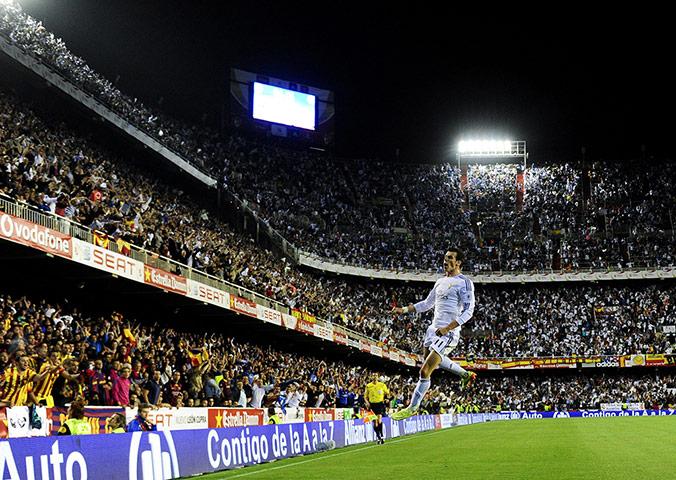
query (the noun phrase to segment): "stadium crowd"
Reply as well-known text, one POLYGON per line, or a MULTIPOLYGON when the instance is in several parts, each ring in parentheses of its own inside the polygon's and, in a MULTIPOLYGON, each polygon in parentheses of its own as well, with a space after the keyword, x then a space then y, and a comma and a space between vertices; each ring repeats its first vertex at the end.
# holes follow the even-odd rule
MULTIPOLYGON (((269 252, 257 246, 251 238, 237 233, 225 222, 201 208, 190 196, 151 177, 128 161, 86 140, 62 124, 46 122, 14 98, 0 93, 0 194, 9 201, 16 201, 42 212, 50 212, 98 231, 107 239, 118 240, 132 244, 249 289, 294 308, 337 321, 347 327, 386 342, 398 343, 395 319, 380 323, 364 314, 369 308, 362 293, 354 294, 354 299, 363 298, 362 302, 353 302, 352 288, 343 280, 315 276, 277 259, 269 252)), ((372 303, 382 316, 388 311, 388 303, 372 303)))
POLYGON ((645 283, 640 289, 634 284, 620 286, 615 284, 597 285, 517 287, 512 289, 492 288, 477 289, 478 300, 471 330, 479 334, 466 339, 465 351, 480 358, 535 356, 589 356, 600 355, 613 356, 639 352, 650 353, 657 352, 672 353, 676 342, 674 335, 663 333, 664 327, 676 324, 676 310, 671 300, 676 293, 674 284, 645 283))
MULTIPOLYGON (((516 165, 469 166, 466 191, 461 187, 461 170, 453 165, 390 165, 380 161, 331 159, 330 155, 295 151, 234 135, 228 137, 171 119, 124 95, 109 81, 101 77, 13 1, 0 2, 0 35, 46 64, 171 149, 213 175, 297 247, 321 257, 364 266, 440 271, 443 254, 450 243, 462 246, 471 260, 465 271, 519 270, 548 271, 559 256, 561 269, 674 265, 675 248, 671 215, 676 195, 672 162, 667 161, 639 167, 598 161, 587 170, 570 163, 526 167, 524 206, 516 208, 516 165), (586 198, 580 183, 588 181, 591 188, 586 198)), ((201 206, 186 193, 168 185, 58 121, 48 119, 11 94, 0 92, 0 195, 99 231, 102 236, 141 247, 373 338, 387 346, 418 352, 427 316, 391 317, 392 304, 409 304, 427 295, 429 285, 347 280, 302 269, 278 259, 201 206)), ((350 406, 363 402, 363 380, 370 372, 365 369, 232 341, 215 333, 206 337, 128 322, 119 315, 95 318, 40 301, 2 297, 4 351, 0 355, 4 375, 3 400, 8 405, 29 392, 8 381, 32 371, 38 376, 31 392, 34 401, 47 400, 47 389, 58 405, 82 396, 91 404, 133 405, 141 399, 155 405, 277 405, 350 406), (209 358, 192 349, 206 347, 209 358)), ((673 353, 674 337, 662 329, 674 324, 674 287, 666 282, 638 289, 618 284, 500 288, 477 286, 477 312, 458 351, 479 357, 610 355, 651 352, 673 353)), ((559 408, 568 401, 581 408, 614 397, 639 398, 650 404, 674 404, 665 389, 672 379, 647 376, 638 380, 583 376, 534 382, 520 376, 504 381, 487 376, 480 385, 492 393, 478 408, 489 409, 499 404, 528 408, 545 401, 559 408)), ((445 383, 430 393, 431 403, 473 402, 445 383)), ((409 378, 389 378, 395 398, 404 403, 413 388, 409 378)))
POLYGON ((437 411, 445 404, 447 409, 459 412, 526 411, 563 411, 600 410, 602 404, 623 403, 643 403, 646 409, 673 409, 676 404, 675 385, 673 376, 669 374, 659 374, 626 376, 613 373, 603 373, 590 375, 580 374, 559 376, 542 374, 530 375, 512 374, 486 378, 481 378, 480 389, 468 393, 458 392, 447 397, 440 390, 428 397, 428 411, 437 411))
POLYGON ((187 124, 144 106, 140 100, 127 96, 68 50, 64 42, 45 29, 41 22, 25 14, 15 0, 0 4, 0 33, 11 42, 56 71, 182 157, 217 177, 230 191, 254 208, 265 220, 302 251, 335 261, 382 268, 440 270, 438 262, 449 242, 462 246, 470 255, 469 271, 548 271, 552 269, 617 268, 672 266, 674 246, 672 211, 675 196, 671 162, 625 166, 600 161, 589 168, 567 163, 528 167, 524 170, 525 192, 523 208, 516 208, 515 165, 470 166, 467 173, 467 191, 460 189, 460 169, 451 165, 392 165, 370 160, 346 160, 339 162, 327 155, 293 151, 187 124), (590 194, 581 193, 584 179, 589 176, 590 194), (641 181, 635 181, 639 167, 641 181))
MULTIPOLYGON (((142 402, 158 407, 216 406, 265 408, 274 407, 365 408, 364 389, 375 373, 387 382, 391 393, 390 406, 396 408, 408 402, 417 379, 405 374, 389 375, 345 362, 327 361, 311 355, 286 352, 267 346, 238 342, 222 334, 179 331, 157 324, 142 323, 116 312, 83 312, 66 300, 56 304, 41 298, 14 297, 3 292, 0 296, 2 346, 0 350, 0 406, 38 403, 61 406, 80 399, 91 405, 137 406, 142 402)), ((650 406, 674 406, 672 376, 649 373, 634 375, 596 374, 565 375, 530 374, 480 375, 472 391, 462 392, 455 376, 441 375, 422 406, 429 413, 456 409, 458 405, 480 411, 545 409, 545 405, 557 410, 593 409, 606 402, 643 402, 650 406)))
MULTIPOLYGON (((187 194, 165 184, 136 167, 132 163, 84 138, 61 123, 46 120, 11 95, 0 93, 0 193, 10 200, 22 202, 39 211, 50 212, 91 228, 110 238, 133 244, 254 291, 284 304, 376 339, 386 346, 417 352, 418 334, 427 320, 423 317, 391 317, 390 310, 393 303, 406 304, 427 295, 428 285, 366 281, 327 276, 287 264, 260 247, 249 237, 238 233, 225 222, 201 207, 187 194)), ((673 324, 673 310, 662 298, 673 293, 673 287, 664 287, 635 291, 625 288, 591 286, 568 289, 538 287, 524 290, 480 288, 481 308, 474 320, 486 338, 469 341, 470 353, 483 356, 518 356, 527 350, 541 356, 600 353, 609 354, 633 353, 648 344, 667 348, 665 337, 658 338, 661 326, 673 324), (637 305, 648 305, 650 317, 633 316, 631 327, 613 322, 614 317, 595 313, 592 307, 603 308, 632 300, 637 305), (519 334, 506 337, 499 334, 510 329, 514 318, 527 319, 527 329, 521 324, 519 334), (575 323, 555 334, 559 319, 575 323), (559 299, 553 308, 551 298, 559 299)), ((426 252, 432 259, 434 251, 426 252)))

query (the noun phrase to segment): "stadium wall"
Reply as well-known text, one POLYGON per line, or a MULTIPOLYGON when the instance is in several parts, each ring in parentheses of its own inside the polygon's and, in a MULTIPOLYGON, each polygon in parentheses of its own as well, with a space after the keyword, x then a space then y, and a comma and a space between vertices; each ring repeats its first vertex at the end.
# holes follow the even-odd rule
MULTIPOLYGON (((278 459, 317 452, 319 443, 334 440, 336 448, 375 441, 375 435, 371 426, 362 420, 317 422, 230 428, 149 432, 136 432, 132 434, 119 434, 12 439, 0 441, 0 478, 94 478, 98 479, 177 478, 267 462, 278 459), (117 452, 114 456, 101 452, 117 452)), ((384 425, 387 439, 442 428, 437 416, 416 416, 399 422, 385 419, 384 425)))
MULTIPOLYGON (((315 453, 323 442, 334 441, 337 448, 363 444, 375 441, 374 429, 362 420, 343 420, 244 427, 183 430, 100 435, 10 439, 0 441, 0 478, 94 478, 99 479, 178 478, 262 463, 284 458, 315 453), (116 452, 115 457, 101 452, 116 452)), ((642 416, 675 415, 675 410, 636 410, 632 411, 535 412, 507 412, 484 414, 419 415, 397 422, 384 418, 384 434, 387 440, 417 433, 492 421, 550 418, 642 416)))
MULTIPOLYGON (((548 273, 534 273, 518 272, 475 274, 467 273, 466 276, 476 283, 483 284, 510 284, 575 282, 586 281, 590 282, 620 280, 648 280, 676 278, 676 268, 643 268, 636 269, 595 270, 574 272, 566 272, 552 271, 548 273)), ((318 270, 340 274, 391 280, 427 282, 434 283, 440 276, 442 272, 435 272, 411 270, 393 270, 361 267, 342 263, 318 257, 299 250, 299 263, 318 270)))
MULTIPOLYGON (((181 408, 164 408, 152 409, 149 413, 148 420, 160 430, 191 430, 217 428, 230 428, 260 426, 267 425, 269 418, 268 409, 259 408, 205 407, 183 407, 181 408)), ((59 406, 55 407, 36 407, 33 414, 26 406, 0 408, 0 438, 17 438, 56 435, 60 427, 67 420, 68 408, 59 406)), ((275 413, 283 424, 339 421, 353 419, 353 408, 331 408, 289 407, 284 409, 276 408, 275 413)), ((112 433, 108 422, 115 413, 121 413, 125 415, 127 423, 134 419, 137 413, 137 408, 86 406, 84 418, 90 425, 93 433, 112 433)))

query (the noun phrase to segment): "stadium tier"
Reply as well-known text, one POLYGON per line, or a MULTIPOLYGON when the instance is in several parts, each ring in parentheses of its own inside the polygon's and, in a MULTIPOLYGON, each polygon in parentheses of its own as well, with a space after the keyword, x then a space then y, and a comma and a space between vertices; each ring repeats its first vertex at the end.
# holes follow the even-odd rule
MULTIPOLYGON (((1 292, 0 299, 4 348, 0 354, 0 372, 15 371, 11 357, 26 356, 29 370, 40 374, 60 364, 73 378, 62 376, 35 382, 28 390, 16 391, 6 382, 0 398, 6 405, 29 405, 33 394, 41 399, 52 397, 55 406, 63 406, 80 397, 91 406, 134 407, 143 402, 166 408, 186 406, 256 408, 366 408, 364 389, 375 372, 389 384, 392 408, 408 403, 415 383, 411 370, 384 372, 361 366, 353 360, 330 360, 311 354, 275 348, 265 344, 243 343, 217 331, 203 333, 171 328, 135 318, 133 312, 87 311, 66 298, 56 302, 29 294, 18 296, 1 292)), ((649 409, 672 408, 676 391, 672 371, 668 369, 663 373, 642 368, 631 369, 628 373, 595 368, 568 370, 558 375, 543 370, 517 373, 484 370, 470 390, 462 391, 456 376, 440 374, 440 379, 421 404, 428 413, 459 412, 599 410, 603 404, 640 403, 649 409)))
POLYGON ((638 182, 633 169, 607 162, 580 165, 577 161, 527 166, 523 171, 523 197, 517 202, 517 165, 472 165, 464 171, 452 165, 393 165, 371 160, 336 160, 325 154, 298 151, 250 140, 239 134, 226 135, 172 119, 143 105, 138 99, 127 96, 68 50, 64 42, 47 31, 40 22, 23 13, 16 2, 4 2, 0 27, 3 50, 16 61, 22 61, 49 81, 75 95, 75 90, 86 93, 86 98, 74 96, 93 108, 92 99, 126 125, 117 125, 127 131, 132 127, 147 136, 152 149, 157 144, 181 159, 175 160, 181 168, 197 166, 208 178, 189 172, 211 186, 215 178, 224 188, 291 245, 299 258, 318 257, 326 262, 378 269, 440 271, 439 260, 449 242, 460 245, 471 254, 468 269, 473 272, 510 271, 546 272, 588 269, 613 269, 674 266, 672 162, 642 165, 638 182))
MULTIPOLYGON (((241 234, 190 195, 133 165, 133 161, 87 139, 61 122, 37 114, 16 97, 6 93, 0 96, 1 122, 3 136, 1 184, 8 205, 22 205, 26 212, 43 212, 48 217, 65 220, 68 225, 86 227, 91 243, 128 255, 134 247, 171 262, 167 268, 174 272, 203 272, 255 296, 263 304, 289 313, 296 311, 369 337, 377 345, 416 354, 421 330, 428 320, 424 317, 391 316, 392 304, 403 304, 424 296, 430 284, 368 281, 353 277, 325 275, 290 263, 259 247, 251 237, 241 234)), ((623 355, 642 353, 671 353, 672 336, 663 329, 673 325, 673 308, 667 301, 673 290, 669 283, 642 281, 639 292, 612 282, 589 285, 511 288, 501 289, 487 285, 476 286, 481 299, 474 323, 479 327, 467 343, 465 352, 478 358, 623 355), (632 320, 632 324, 619 324, 617 318, 632 320), (514 327, 513 318, 525 322, 514 327), (557 299, 554 310, 551 301, 557 299)), ((498 177, 512 167, 498 165, 494 174, 498 177)), ((477 172, 485 172, 487 167, 478 167, 477 172)))
MULTIPOLYGON (((100 443, 130 454, 116 468, 129 469, 130 478, 172 478, 284 458, 455 426, 499 420, 551 417, 674 414, 676 399, 675 162, 663 159, 638 166, 612 161, 564 161, 526 164, 394 163, 370 159, 348 159, 237 129, 215 131, 174 119, 123 92, 89 66, 13 0, 0 0, 0 401, 0 438, 123 431, 135 433, 100 443), (460 330, 459 317, 470 316, 460 330)), ((73 478, 104 471, 93 459, 92 442, 0 439, 0 476, 35 478, 36 468, 73 478)), ((295 88, 306 104, 316 101, 306 87, 295 88)), ((276 88, 269 95, 284 96, 293 90, 276 88)))

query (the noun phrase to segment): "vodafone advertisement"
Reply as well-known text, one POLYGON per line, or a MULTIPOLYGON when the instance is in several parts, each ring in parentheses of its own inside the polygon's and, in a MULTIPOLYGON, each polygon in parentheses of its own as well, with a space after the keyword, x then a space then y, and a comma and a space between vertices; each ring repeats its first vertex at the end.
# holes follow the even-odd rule
POLYGON ((68 235, 63 234, 59 232, 33 223, 6 213, 0 213, 0 236, 5 239, 31 247, 39 249, 48 253, 68 258, 73 258, 73 239, 68 235))
POLYGON ((187 279, 183 277, 173 274, 146 264, 144 267, 144 282, 149 285, 151 285, 176 293, 183 295, 187 295, 188 288, 187 279))
POLYGON ((230 296, 228 293, 214 287, 209 286, 187 278, 187 296, 191 298, 224 308, 230 308, 230 296))
POLYGON ((144 272, 144 264, 138 261, 121 254, 111 251, 99 246, 83 242, 76 239, 72 239, 74 243, 74 252, 73 259, 79 262, 106 272, 136 281, 143 282, 144 272))
POLYGON ((265 425, 264 409, 256 409, 208 408, 208 428, 241 427, 265 425))

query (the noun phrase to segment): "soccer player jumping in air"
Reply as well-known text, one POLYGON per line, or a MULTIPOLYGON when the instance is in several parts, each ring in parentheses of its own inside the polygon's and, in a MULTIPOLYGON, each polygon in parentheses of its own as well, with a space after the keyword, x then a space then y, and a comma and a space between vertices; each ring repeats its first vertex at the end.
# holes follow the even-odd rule
POLYGON ((423 312, 435 307, 432 325, 426 331, 424 343, 425 360, 420 371, 420 378, 416 386, 409 406, 392 415, 392 420, 401 420, 415 414, 430 385, 430 376, 437 366, 452 372, 461 377, 463 390, 470 386, 477 374, 467 371, 446 355, 458 344, 461 326, 469 320, 473 314, 475 303, 473 282, 460 273, 465 254, 458 247, 451 247, 445 255, 444 264, 445 276, 437 280, 429 295, 425 300, 406 307, 394 307, 391 312, 396 315, 412 312, 423 312))

